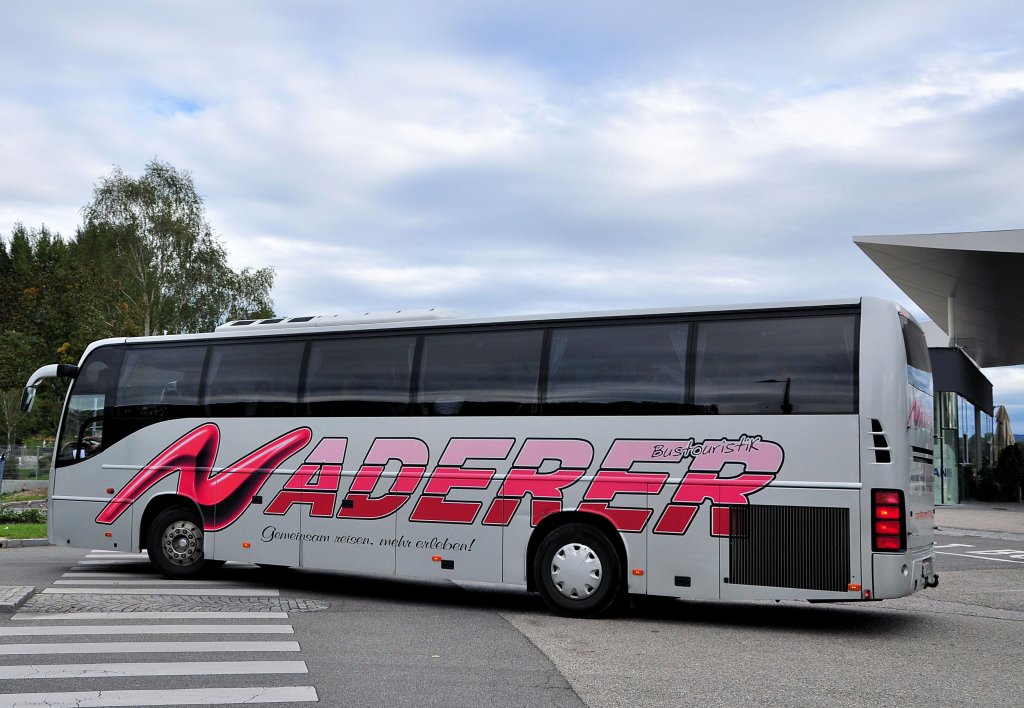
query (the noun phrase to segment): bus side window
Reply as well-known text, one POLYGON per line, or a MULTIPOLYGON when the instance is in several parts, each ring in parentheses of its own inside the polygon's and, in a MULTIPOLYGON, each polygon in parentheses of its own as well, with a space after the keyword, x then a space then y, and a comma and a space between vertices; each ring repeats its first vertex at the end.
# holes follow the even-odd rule
POLYGON ((453 332, 425 335, 417 400, 417 412, 423 415, 460 416, 522 415, 534 413, 537 407, 543 330, 509 330, 484 332, 453 332))
POLYGON ((135 346, 125 350, 124 359, 118 379, 116 401, 112 422, 118 439, 149 425, 165 420, 199 416, 200 412, 198 404, 198 387, 207 350, 206 345, 187 345, 165 346, 135 346))
POLYGON ((695 406, 697 410, 714 406, 720 414, 827 414, 855 412, 857 393, 855 343, 856 318, 848 315, 831 316, 772 317, 701 322, 698 326, 695 364, 695 406))
POLYGON ((207 415, 239 417, 257 416, 261 417, 290 416, 295 415, 298 396, 299 375, 305 343, 296 339, 272 342, 261 341, 217 344, 213 346, 207 375, 204 404, 207 415))
POLYGON ((548 415, 660 415, 679 414, 685 411, 686 369, 689 323, 665 322, 661 323, 592 327, 566 327, 553 330, 545 411, 548 415))
POLYGON ((304 413, 315 416, 396 416, 409 414, 413 362, 416 346, 416 336, 385 336, 360 338, 343 337, 318 339, 312 342, 302 400, 304 413))

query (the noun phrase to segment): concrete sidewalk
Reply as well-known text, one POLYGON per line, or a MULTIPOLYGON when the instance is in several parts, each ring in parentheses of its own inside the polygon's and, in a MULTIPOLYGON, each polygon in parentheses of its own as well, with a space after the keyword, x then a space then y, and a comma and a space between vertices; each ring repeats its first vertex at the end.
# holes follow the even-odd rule
POLYGON ((938 506, 935 510, 935 520, 939 532, 945 531, 960 535, 988 535, 997 534, 1001 537, 1011 538, 1015 536, 1020 536, 1016 540, 1024 540, 1024 503, 1004 502, 967 502, 954 506, 938 506))

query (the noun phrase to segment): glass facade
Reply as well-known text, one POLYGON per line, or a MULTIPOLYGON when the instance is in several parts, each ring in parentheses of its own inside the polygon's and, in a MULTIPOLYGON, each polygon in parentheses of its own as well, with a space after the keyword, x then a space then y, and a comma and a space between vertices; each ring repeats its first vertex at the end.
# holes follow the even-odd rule
POLYGON ((956 504, 974 497, 974 482, 977 473, 982 467, 994 465, 993 445, 994 441, 994 420, 992 416, 955 392, 937 392, 935 398, 935 504, 940 505, 956 504))

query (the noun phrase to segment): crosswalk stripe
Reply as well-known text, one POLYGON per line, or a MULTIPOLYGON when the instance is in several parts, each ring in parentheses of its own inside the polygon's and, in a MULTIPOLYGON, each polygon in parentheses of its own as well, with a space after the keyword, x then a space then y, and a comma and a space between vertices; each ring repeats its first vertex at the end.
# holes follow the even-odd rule
POLYGON ((0 655, 94 654, 169 653, 226 652, 281 652, 300 651, 299 643, 292 641, 194 641, 192 642, 66 642, 42 644, 20 644, 0 645, 0 655))
POLYGON ((180 595, 203 596, 235 596, 258 597, 276 597, 280 594, 278 589, 240 588, 209 588, 205 587, 191 588, 158 588, 154 587, 138 588, 104 588, 61 587, 43 589, 42 594, 83 594, 106 595, 180 595))
POLYGON ((140 662, 122 663, 21 665, 17 666, 0 666, 0 680, 33 679, 97 678, 170 676, 278 674, 307 674, 308 670, 304 661, 244 661, 206 662, 189 661, 185 662, 140 662))
POLYGON ((130 551, 125 551, 106 549, 92 549, 88 551, 91 554, 100 554, 119 555, 123 555, 131 553, 130 551))
POLYGON ((109 559, 148 560, 149 558, 148 553, 132 553, 112 552, 98 553, 94 552, 85 556, 86 559, 109 559))
POLYGON ((0 626, 0 636, 57 636, 80 635, 125 635, 148 634, 294 634, 292 625, 268 624, 254 624, 237 625, 233 624, 203 625, 198 624, 148 625, 131 625, 127 625, 19 626, 0 626))
POLYGON ((83 560, 78 562, 77 566, 100 566, 123 565, 148 565, 150 561, 146 560, 130 558, 128 559, 114 559, 92 560, 83 560))
POLYGON ((87 572, 76 572, 76 568, 72 568, 60 577, 67 579, 83 579, 92 578, 115 579, 119 578, 130 579, 144 579, 149 578, 158 579, 164 577, 154 573, 147 573, 135 572, 131 573, 115 572, 102 572, 91 570, 87 572))
MULTIPOLYGON (((37 657, 54 657, 63 663, 0 666, 0 686, 8 680, 110 679, 126 677, 203 676, 309 674, 305 661, 201 661, 208 655, 225 657, 227 653, 300 652, 298 641, 131 641, 129 637, 164 639, 163 635, 205 639, 204 635, 225 635, 223 639, 238 639, 230 635, 294 635, 293 626, 273 622, 288 618, 287 612, 186 611, 19 613, 9 619, 20 621, 20 626, 0 624, 0 657, 25 657, 30 663, 37 657), (190 655, 191 661, 68 663, 58 657, 98 655, 131 659, 140 654, 190 655), (128 641, 91 641, 95 637, 124 638, 128 641), (29 638, 31 643, 10 643, 6 638, 29 638), (212 623, 210 620, 246 620, 237 624, 212 623), (159 620, 179 620, 174 624, 151 624, 159 620), (66 641, 79 636, 86 641, 66 641)), ((243 580, 169 579, 147 572, 125 572, 149 563, 147 555, 95 550, 41 593, 58 595, 280 597, 277 588, 254 588, 243 580)), ((227 705, 257 703, 299 703, 319 701, 315 686, 310 685, 201 688, 64 691, 0 694, 0 706, 15 708, 175 705, 227 705)))
POLYGON ((138 612, 78 612, 56 613, 39 613, 23 612, 15 615, 10 619, 24 621, 64 621, 69 620, 78 621, 119 619, 124 620, 167 619, 197 619, 202 620, 211 619, 287 619, 289 615, 285 612, 205 611, 140 611, 138 612))
POLYGON ((2 705, 17 708, 86 708, 132 706, 208 705, 300 702, 319 702, 314 686, 285 686, 278 687, 222 688, 200 688, 145 690, 95 691, 8 694, 0 694, 2 705))
MULTIPOLYGON (((105 566, 116 565, 130 565, 141 568, 146 567, 152 570, 152 566, 147 559, 143 560, 131 558, 123 559, 106 558, 102 560, 84 560, 80 561, 74 566, 68 568, 68 572, 85 573, 94 573, 100 570, 105 566)), ((225 567, 246 567, 255 568, 256 564, 241 562, 229 561, 224 564, 225 567)))
POLYGON ((169 585, 184 586, 194 586, 247 587, 251 584, 240 581, 200 579, 199 580, 155 578, 141 579, 136 577, 130 579, 94 578, 84 579, 59 579, 54 581, 54 585, 72 586, 89 585, 145 585, 149 584, 157 586, 169 585))

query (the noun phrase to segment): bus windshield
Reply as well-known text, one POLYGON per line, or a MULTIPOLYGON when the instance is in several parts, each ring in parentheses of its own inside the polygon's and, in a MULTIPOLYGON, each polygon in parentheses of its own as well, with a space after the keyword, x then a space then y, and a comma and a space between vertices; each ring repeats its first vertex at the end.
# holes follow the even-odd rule
POLYGON ((72 387, 60 433, 60 437, 55 464, 61 467, 94 455, 104 447, 104 418, 106 409, 111 403, 111 396, 115 373, 120 363, 120 350, 113 348, 103 348, 93 353, 78 375, 72 387))

